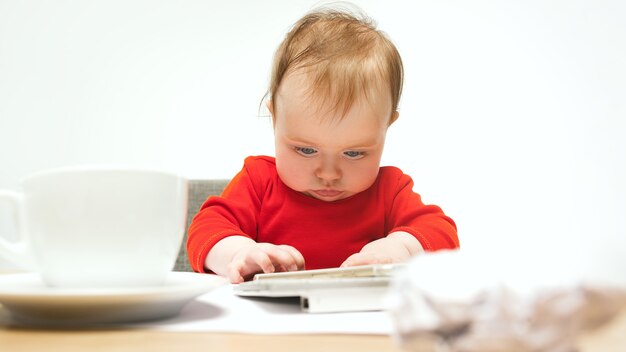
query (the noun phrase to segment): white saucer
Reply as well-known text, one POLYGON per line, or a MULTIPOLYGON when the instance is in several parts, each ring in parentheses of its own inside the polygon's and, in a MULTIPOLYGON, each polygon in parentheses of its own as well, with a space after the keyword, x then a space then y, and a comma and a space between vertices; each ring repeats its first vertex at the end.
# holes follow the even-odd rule
POLYGON ((45 285, 38 274, 31 273, 0 275, 0 304, 10 312, 13 323, 30 325, 51 326, 67 326, 120 323, 167 318, 178 314, 184 305, 196 297, 228 282, 225 279, 214 275, 185 272, 171 272, 162 286, 149 287, 98 289, 52 288, 45 285))

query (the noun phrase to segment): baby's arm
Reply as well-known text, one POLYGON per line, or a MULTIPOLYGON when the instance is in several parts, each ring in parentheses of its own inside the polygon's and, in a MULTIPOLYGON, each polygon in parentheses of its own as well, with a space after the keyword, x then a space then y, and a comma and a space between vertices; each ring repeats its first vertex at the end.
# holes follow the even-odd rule
POLYGON ((396 168, 387 168, 381 178, 381 186, 387 190, 385 194, 388 198, 385 204, 389 204, 386 221, 391 232, 385 237, 371 242, 362 247, 359 253, 353 254, 343 262, 341 266, 349 266, 382 263, 391 263, 404 261, 425 251, 433 251, 443 249, 454 249, 460 247, 455 222, 443 213, 439 207, 434 205, 426 205, 421 201, 421 196, 413 191, 413 180, 396 168))
POLYGON ((304 259, 301 253, 292 246, 284 245, 276 245, 269 243, 258 243, 248 237, 240 236, 231 236, 223 239, 216 243, 214 247, 209 252, 205 260, 205 266, 214 272, 219 275, 228 277, 231 283, 240 283, 250 278, 253 274, 262 272, 267 273, 285 271, 292 271, 304 269, 304 259))
POLYGON ((371 242, 362 247, 359 253, 355 253, 349 257, 342 263, 341 267, 350 266, 383 263, 391 263, 402 262, 419 253, 424 252, 423 248, 419 241, 411 234, 403 231, 396 231, 383 238, 371 242))

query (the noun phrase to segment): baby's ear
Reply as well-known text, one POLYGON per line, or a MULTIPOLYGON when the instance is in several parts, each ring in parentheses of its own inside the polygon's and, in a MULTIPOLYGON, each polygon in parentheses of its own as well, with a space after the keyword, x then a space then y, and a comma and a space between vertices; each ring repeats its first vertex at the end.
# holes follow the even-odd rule
POLYGON ((389 121, 389 125, 393 124, 398 118, 399 117, 399 113, 398 111, 394 111, 391 116, 389 121))
POLYGON ((273 106, 272 101, 268 99, 267 101, 266 99, 266 106, 272 116, 273 114, 273 106))
POLYGON ((273 106, 272 101, 268 99, 267 101, 266 99, 266 106, 270 114, 270 117, 272 121, 272 124, 275 125, 274 110, 273 106))

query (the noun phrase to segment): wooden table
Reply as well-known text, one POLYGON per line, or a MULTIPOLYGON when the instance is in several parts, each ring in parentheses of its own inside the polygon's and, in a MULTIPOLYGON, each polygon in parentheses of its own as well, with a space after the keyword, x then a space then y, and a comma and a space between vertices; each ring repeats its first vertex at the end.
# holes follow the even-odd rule
POLYGON ((311 352, 328 351, 342 351, 383 352, 401 351, 388 336, 352 335, 262 335, 211 333, 182 333, 136 330, 60 331, 42 331, 6 329, 0 331, 0 351, 12 352, 31 351, 60 352, 87 351, 91 352, 106 351, 149 351, 153 352, 166 351, 204 351, 208 352, 231 351, 311 352))
MULTIPOLYGON (((197 351, 218 352, 222 351, 289 352, 295 351, 302 352, 337 351, 384 352, 403 351, 400 347, 395 345, 390 337, 384 336, 356 335, 262 335, 215 333, 187 333, 146 330, 90 330, 76 331, 32 330, 5 328, 0 328, 0 352, 43 351, 47 352, 100 351, 197 351)), ((617 320, 595 332, 584 335, 579 340, 580 351, 623 352, 626 348, 626 314, 622 314, 617 320)))
MULTIPOLYGON (((50 330, 17 328, 9 327, 2 323, 8 321, 8 312, 0 306, 0 352, 42 351, 49 352, 60 351, 64 352, 85 351, 93 352, 102 351, 188 351, 219 352, 223 351, 288 352, 328 351, 393 352, 403 351, 389 336, 359 335, 334 335, 330 334, 312 335, 264 335, 229 333, 192 333, 170 332, 142 329, 118 329, 50 330)), ((610 323, 594 331, 588 332, 578 338, 578 345, 580 352, 626 352, 626 310, 610 323)))
MULTIPOLYGON (((296 351, 301 352, 335 351, 386 352, 403 351, 387 336, 354 335, 264 335, 216 333, 186 333, 145 330, 35 330, 0 327, 0 351, 5 352, 37 351, 56 352, 88 351, 92 352, 105 351, 196 351, 219 352, 223 351, 288 352, 296 351)), ((587 333, 580 337, 578 345, 580 351, 597 352, 622 352, 626 350, 626 311, 612 322, 595 331, 587 333)), ((7 314, 0 307, 0 314, 7 314)))
MULTIPOLYGON (((137 329, 86 329, 82 330, 44 329, 33 329, 17 328, 8 326, 9 312, 0 305, 0 352, 44 351, 49 352, 74 352, 122 351, 126 352, 139 351, 157 352, 162 351, 192 351, 215 352, 227 351, 284 352, 354 351, 367 352, 397 352, 402 350, 389 336, 375 335, 335 335, 331 334, 301 335, 265 335, 230 333, 203 333, 191 332, 187 333, 137 329)), ((0 271, 0 275, 12 272, 0 271)))

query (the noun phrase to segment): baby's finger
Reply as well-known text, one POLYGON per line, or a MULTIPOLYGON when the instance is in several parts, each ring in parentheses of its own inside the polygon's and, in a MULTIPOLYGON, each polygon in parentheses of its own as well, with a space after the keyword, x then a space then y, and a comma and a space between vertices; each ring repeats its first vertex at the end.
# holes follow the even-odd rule
POLYGON ((305 261, 303 255, 295 248, 291 246, 287 245, 280 245, 279 247, 289 253, 293 259, 294 263, 294 265, 290 267, 290 270, 293 271, 300 270, 304 270, 305 266, 305 261))
POLYGON ((374 264, 375 263, 375 259, 373 255, 369 254, 359 253, 355 253, 346 259, 341 265, 341 267, 355 266, 360 265, 374 264))
POLYGON ((273 272, 273 266, 268 258, 261 249, 251 249, 237 254, 230 263, 227 268, 227 274, 231 283, 240 283, 249 279, 255 274, 261 272, 273 272))
POLYGON ((293 271, 298 270, 298 266, 296 258, 292 255, 291 251, 287 250, 282 246, 276 246, 272 245, 270 246, 264 247, 264 249, 276 267, 283 267, 287 271, 293 271))
POLYGON ((263 273, 271 273, 275 272, 275 267, 270 255, 264 250, 255 250, 250 252, 249 256, 249 260, 250 260, 256 265, 260 268, 263 273))
POLYGON ((227 275, 230 282, 231 283, 236 284, 241 283, 245 280, 244 279, 241 272, 241 266, 239 265, 229 265, 227 269, 227 275))

